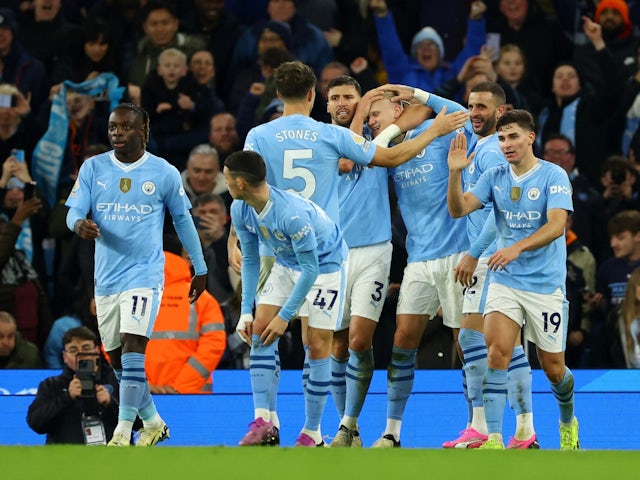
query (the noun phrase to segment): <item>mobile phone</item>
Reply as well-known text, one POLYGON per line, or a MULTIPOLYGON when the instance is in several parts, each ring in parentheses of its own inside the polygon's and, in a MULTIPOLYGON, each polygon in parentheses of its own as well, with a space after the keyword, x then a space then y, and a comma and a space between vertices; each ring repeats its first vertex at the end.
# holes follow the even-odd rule
MULTIPOLYGON (((11 177, 7 183, 6 188, 9 189, 18 188, 22 189, 25 186, 23 182, 15 177, 11 177)), ((10 155, 15 158, 17 162, 24 163, 25 161, 25 151, 22 149, 12 149, 10 155)))
POLYGON ((13 156, 19 162, 24 163, 25 161, 25 151, 22 149, 15 149, 15 148, 11 150, 11 156, 13 156))
POLYGON ((35 182, 29 182, 24 185, 24 190, 23 188, 24 194, 24 199, 27 200, 33 198, 35 195, 35 182))
POLYGON ((494 62, 498 60, 500 51, 500 47, 501 37, 500 33, 490 32, 486 34, 486 45, 487 49, 491 52, 491 60, 494 62))
POLYGON ((0 94, 0 107, 3 108, 10 108, 12 105, 12 95, 8 94, 0 94))

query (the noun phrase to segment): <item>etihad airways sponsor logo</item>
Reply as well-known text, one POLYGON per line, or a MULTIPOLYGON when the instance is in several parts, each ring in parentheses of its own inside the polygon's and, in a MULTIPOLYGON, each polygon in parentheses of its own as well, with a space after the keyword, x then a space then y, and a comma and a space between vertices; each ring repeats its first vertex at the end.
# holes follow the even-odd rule
POLYGON ((152 206, 144 204, 140 205, 123 203, 98 203, 96 206, 96 210, 102 213, 101 221, 128 222, 132 222, 137 223, 142 221, 143 217, 153 212, 152 206))
POLYGON ((153 209, 151 205, 144 204, 140 205, 124 203, 108 202, 101 202, 96 205, 96 210, 99 212, 116 213, 133 214, 137 214, 144 215, 152 213, 153 209))

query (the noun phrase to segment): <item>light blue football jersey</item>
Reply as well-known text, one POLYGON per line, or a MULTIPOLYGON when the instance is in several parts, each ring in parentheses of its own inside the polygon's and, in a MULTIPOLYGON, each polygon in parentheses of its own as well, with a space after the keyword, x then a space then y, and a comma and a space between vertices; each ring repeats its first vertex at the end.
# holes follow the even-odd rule
MULTIPOLYGON (((497 131, 492 135, 478 140, 475 149, 475 155, 470 164, 462 171, 463 189, 465 192, 471 190, 481 175, 486 171, 497 166, 508 164, 504 156, 499 147, 497 131)), ((493 204, 487 203, 483 208, 475 211, 467 216, 467 232, 471 246, 478 239, 486 220, 493 210, 493 204)), ((496 243, 495 239, 484 251, 481 256, 484 257, 489 256, 496 251, 496 243)))
POLYGON ((174 216, 188 214, 191 204, 185 193, 180 175, 176 168, 163 159, 147 152, 137 161, 129 164, 121 162, 115 157, 114 152, 110 151, 88 159, 81 166, 77 180, 66 202, 66 206, 78 208, 86 217, 89 212, 100 230, 100 237, 96 239, 95 252, 95 295, 109 295, 135 288, 162 288, 164 281, 163 229, 166 209, 174 216))
POLYGON ((301 270, 295 252, 306 252, 317 249, 320 273, 330 273, 338 271, 347 257, 348 251, 339 228, 334 221, 330 219, 324 211, 313 202, 298 195, 270 186, 270 199, 260 215, 244 201, 236 200, 232 203, 231 214, 239 239, 242 243, 251 241, 251 236, 257 237, 259 241, 272 249, 278 263, 295 270, 301 270))
MULTIPOLYGON (((407 230, 406 248, 408 253, 408 262, 417 262, 437 259, 468 250, 469 244, 466 228, 466 217, 453 219, 448 212, 447 201, 447 192, 449 171, 448 166, 448 155, 451 139, 455 137, 456 131, 436 139, 427 148, 422 150, 418 155, 400 166, 390 170, 402 216, 407 230)), ((430 126, 433 120, 427 120, 416 129, 407 133, 405 141, 415 137, 430 126)), ((474 135, 469 125, 463 131, 472 145, 474 135)), ((463 108, 453 102, 459 109, 463 108)), ((448 112, 454 111, 448 108, 448 112)))
MULTIPOLYGON (((489 170, 482 175, 470 192, 483 204, 493 203, 497 234, 497 248, 501 249, 511 245, 531 235, 547 223, 547 212, 552 209, 562 209, 572 212, 572 188, 566 172, 556 165, 539 159, 536 167, 517 178, 509 165, 503 165, 489 170)), ((566 245, 564 234, 545 246, 535 250, 522 252, 519 257, 507 265, 504 270, 492 271, 492 281, 521 290, 544 294, 552 293, 558 288, 565 292, 566 268, 566 245)))
POLYGON ((280 189, 296 193, 310 199, 324 210, 331 219, 340 224, 338 197, 338 163, 340 158, 347 158, 360 165, 367 166, 373 157, 376 147, 373 143, 343 127, 318 122, 304 115, 295 114, 282 117, 253 128, 247 136, 244 149, 258 152, 264 158, 267 168, 267 183, 280 189))
POLYGON ((340 226, 345 240, 349 248, 361 247, 389 241, 391 240, 391 224, 388 188, 388 176, 387 169, 376 167, 365 167, 355 164, 350 173, 340 175, 339 180, 340 226))

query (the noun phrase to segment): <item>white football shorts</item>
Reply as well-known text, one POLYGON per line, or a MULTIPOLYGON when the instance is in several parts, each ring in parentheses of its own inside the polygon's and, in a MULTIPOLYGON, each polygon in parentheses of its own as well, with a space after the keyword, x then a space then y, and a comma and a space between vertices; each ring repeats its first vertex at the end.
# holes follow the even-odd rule
POLYGON ((484 312, 485 316, 492 312, 499 312, 505 315, 522 327, 526 324, 525 337, 543 351, 551 353, 557 353, 565 351, 568 322, 568 304, 563 293, 560 288, 550 294, 541 294, 519 290, 496 283, 490 283, 484 312))
MULTIPOLYGON (((300 314, 307 313, 309 326, 320 329, 333 330, 341 320, 342 315, 346 278, 345 265, 340 270, 331 273, 319 274, 316 280, 307 295, 304 303, 300 310, 300 314)), ((276 263, 273 267, 259 296, 259 304, 282 306, 286 303, 297 280, 300 276, 300 272, 276 263)))
POLYGON ((138 288, 111 295, 95 296, 98 325, 102 343, 107 352, 114 350, 121 346, 120 337, 121 332, 150 338, 162 299, 162 289, 144 288, 138 288))
POLYGON ((353 248, 349 250, 349 266, 347 277, 344 306, 344 310, 341 323, 336 327, 336 331, 343 330, 349 328, 351 315, 363 317, 378 322, 386 297, 389 281, 389 274, 393 247, 390 241, 373 245, 353 248))
POLYGON ((396 311, 396 315, 403 314, 428 315, 431 319, 436 315, 438 308, 442 306, 443 324, 452 328, 460 328, 463 298, 463 286, 454 280, 454 269, 466 253, 460 252, 446 257, 422 262, 411 262, 405 268, 396 311))

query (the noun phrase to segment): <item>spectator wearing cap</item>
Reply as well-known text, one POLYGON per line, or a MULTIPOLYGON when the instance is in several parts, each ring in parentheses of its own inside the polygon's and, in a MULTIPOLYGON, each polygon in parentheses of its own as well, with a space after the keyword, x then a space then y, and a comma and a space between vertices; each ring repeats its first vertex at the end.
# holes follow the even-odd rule
MULTIPOLYGON (((290 27, 291 35, 291 41, 289 49, 295 58, 310 66, 318 77, 324 65, 333 59, 332 50, 321 31, 296 11, 296 0, 270 0, 267 6, 268 20, 286 23, 290 27)), ((246 31, 239 39, 233 54, 232 69, 253 64, 258 56, 257 40, 264 28, 265 21, 259 21, 246 31)))
POLYGON ((16 39, 17 25, 14 13, 9 9, 0 7, 0 59, 2 66, 1 78, 3 83, 15 84, 25 97, 30 100, 31 109, 35 111, 46 99, 48 95, 47 75, 43 64, 28 53, 20 42, 16 39))
MULTIPOLYGON (((622 0, 601 0, 597 7, 594 16, 594 21, 601 26, 603 40, 608 50, 613 57, 622 82, 636 73, 638 67, 636 47, 639 35, 638 29, 630 21, 627 3, 622 0)), ((580 70, 585 73, 585 81, 592 83, 602 83, 604 79, 597 65, 597 53, 595 47, 589 43, 574 50, 574 61, 580 70)))
POLYGON ((373 0, 371 6, 375 15, 375 20, 379 43, 385 68, 387 72, 389 83, 409 85, 428 91, 432 91, 445 82, 456 76, 468 58, 479 53, 486 40, 485 20, 482 16, 487 7, 480 1, 473 2, 467 24, 467 43, 451 64, 444 62, 445 55, 444 46, 441 36, 432 27, 426 26, 414 36, 411 45, 411 56, 407 55, 403 49, 394 21, 394 17, 387 7, 385 0, 373 0))

